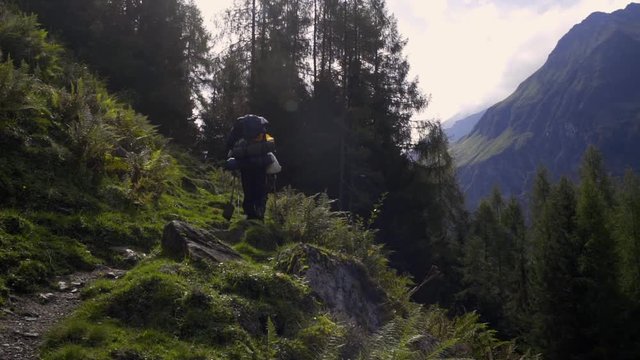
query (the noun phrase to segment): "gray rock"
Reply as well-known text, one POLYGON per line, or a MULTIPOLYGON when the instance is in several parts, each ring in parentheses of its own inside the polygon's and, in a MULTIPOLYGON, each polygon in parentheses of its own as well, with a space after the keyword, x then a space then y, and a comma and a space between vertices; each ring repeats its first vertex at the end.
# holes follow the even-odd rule
POLYGON ((129 267, 133 267, 140 261, 146 257, 146 254, 137 252, 129 248, 125 247, 111 247, 110 249, 117 253, 121 256, 122 265, 129 267))
POLYGON ((194 227, 184 222, 174 220, 166 225, 163 232, 162 243, 163 251, 168 255, 179 260, 186 258, 199 259, 204 259, 219 263, 224 262, 242 260, 241 256, 233 249, 216 238, 213 234, 208 231, 194 227))
POLYGON ((334 314, 361 327, 370 332, 374 332, 387 322, 393 318, 393 312, 388 304, 389 300, 385 292, 370 278, 364 265, 354 259, 347 259, 310 245, 301 244, 290 250, 280 255, 277 267, 282 271, 303 277, 308 283, 314 293, 327 307, 334 314))
POLYGON ((212 182, 208 180, 201 180, 198 184, 198 185, 211 194, 216 195, 220 194, 215 184, 212 182))
POLYGON ((30 338, 35 338, 40 337, 40 334, 35 332, 22 332, 18 330, 14 330, 14 334, 30 338))
POLYGON ((45 304, 43 303, 48 303, 54 299, 55 297, 56 296, 52 293, 40 293, 38 297, 39 302, 45 304))
POLYGON ((118 146, 112 153, 113 156, 121 158, 127 158, 129 154, 129 153, 127 150, 120 146, 118 146))
POLYGON ((189 192, 193 192, 192 193, 196 192, 198 187, 197 186, 195 182, 191 179, 187 177, 183 177, 182 180, 182 185, 183 189, 189 192))

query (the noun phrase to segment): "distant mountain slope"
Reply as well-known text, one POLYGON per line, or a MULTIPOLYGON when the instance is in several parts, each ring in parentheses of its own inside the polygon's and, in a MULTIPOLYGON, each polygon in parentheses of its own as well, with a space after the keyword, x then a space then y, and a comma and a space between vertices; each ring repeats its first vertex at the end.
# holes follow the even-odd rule
POLYGON ((458 120, 454 121, 452 125, 444 129, 450 142, 453 143, 470 133, 481 118, 485 114, 486 110, 484 110, 465 117, 458 120))
POLYGON ((473 206, 497 184, 506 193, 522 196, 529 190, 531 180, 538 166, 545 165, 554 176, 576 174, 580 157, 589 144, 597 146, 602 152, 613 173, 618 174, 628 167, 640 168, 640 101, 640 8, 640 4, 632 4, 611 14, 595 13, 576 26, 561 39, 543 67, 522 83, 511 96, 490 108, 480 120, 472 133, 452 147, 457 162, 459 179, 468 197, 469 205, 473 206))

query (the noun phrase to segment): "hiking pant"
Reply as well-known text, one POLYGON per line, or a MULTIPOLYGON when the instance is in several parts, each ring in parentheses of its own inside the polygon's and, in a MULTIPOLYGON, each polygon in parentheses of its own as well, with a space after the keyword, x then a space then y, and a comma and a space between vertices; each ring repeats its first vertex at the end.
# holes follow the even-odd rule
POLYGON ((266 207, 267 197, 267 186, 266 182, 267 178, 265 167, 251 167, 241 168, 241 177, 243 190, 244 194, 243 209, 248 219, 254 219, 263 220, 266 207))

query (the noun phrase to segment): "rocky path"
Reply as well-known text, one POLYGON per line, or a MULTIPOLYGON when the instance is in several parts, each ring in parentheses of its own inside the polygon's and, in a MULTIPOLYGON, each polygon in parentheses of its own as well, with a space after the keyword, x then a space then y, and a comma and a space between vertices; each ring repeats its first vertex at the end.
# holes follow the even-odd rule
POLYGON ((80 305, 80 290, 86 284, 98 278, 109 278, 116 279, 124 274, 124 270, 117 270, 106 267, 100 267, 93 271, 77 273, 57 278, 54 282, 54 288, 43 292, 25 296, 11 296, 9 300, 0 311, 0 360, 17 360, 38 359, 38 349, 44 339, 44 335, 57 323, 72 313, 80 305))

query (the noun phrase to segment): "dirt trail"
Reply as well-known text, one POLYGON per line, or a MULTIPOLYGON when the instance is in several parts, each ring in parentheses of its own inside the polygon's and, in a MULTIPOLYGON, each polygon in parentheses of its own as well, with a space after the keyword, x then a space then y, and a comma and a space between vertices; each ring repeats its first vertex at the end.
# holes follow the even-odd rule
POLYGON ((44 339, 44 335, 57 323, 72 313, 81 304, 80 291, 87 283, 99 278, 110 278, 115 279, 123 275, 124 271, 104 267, 100 267, 91 272, 82 272, 56 278, 54 282, 55 287, 32 295, 18 296, 11 296, 9 300, 0 311, 0 360, 16 360, 39 359, 38 349, 44 339))

